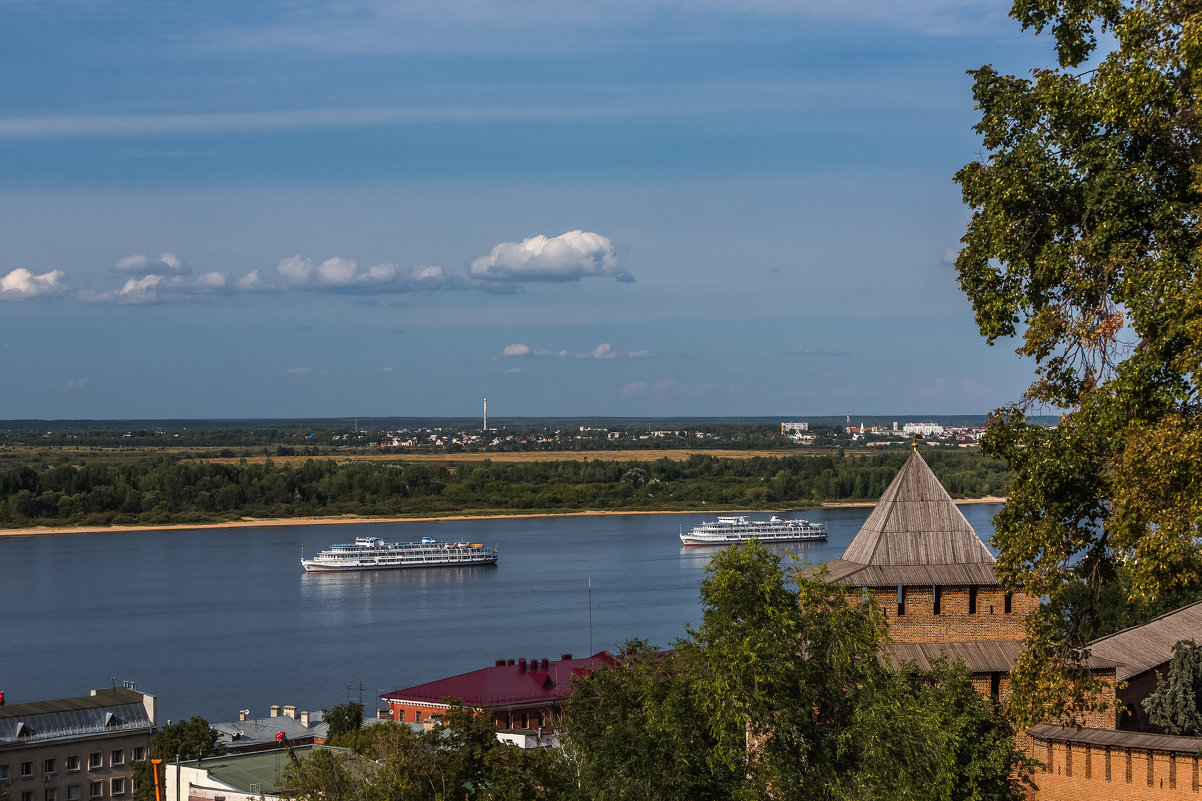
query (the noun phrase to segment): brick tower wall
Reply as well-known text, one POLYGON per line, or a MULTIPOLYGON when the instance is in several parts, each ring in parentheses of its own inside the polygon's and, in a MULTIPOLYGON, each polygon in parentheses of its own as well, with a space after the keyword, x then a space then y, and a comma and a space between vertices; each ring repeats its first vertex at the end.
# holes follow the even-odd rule
POLYGON ((883 612, 894 642, 925 643, 976 641, 1018 641, 1025 637, 1024 623, 1026 615, 1038 606, 1038 599, 1022 594, 1011 595, 1010 611, 1006 613, 1006 594, 999 585, 981 585, 975 587, 975 611, 970 611, 973 586, 939 586, 939 614, 935 614, 935 587, 904 587, 904 613, 899 614, 898 587, 878 587, 871 590, 883 612))

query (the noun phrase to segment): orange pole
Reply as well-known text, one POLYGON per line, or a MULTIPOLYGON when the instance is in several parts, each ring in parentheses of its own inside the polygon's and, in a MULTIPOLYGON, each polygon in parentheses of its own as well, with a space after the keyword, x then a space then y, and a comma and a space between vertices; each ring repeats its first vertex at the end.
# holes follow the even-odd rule
POLYGON ((162 801, 161 794, 159 772, 159 766, 162 761, 161 759, 152 759, 152 771, 154 776, 155 796, 156 801, 162 801))

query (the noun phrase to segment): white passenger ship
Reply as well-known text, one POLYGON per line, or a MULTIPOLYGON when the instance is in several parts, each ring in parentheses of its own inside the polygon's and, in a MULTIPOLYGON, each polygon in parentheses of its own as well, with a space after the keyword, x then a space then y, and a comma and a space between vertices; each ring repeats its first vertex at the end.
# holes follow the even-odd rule
POLYGON ((426 537, 419 542, 389 542, 373 537, 357 537, 353 543, 335 544, 310 559, 305 559, 302 552, 301 563, 306 572, 319 572, 480 565, 495 564, 499 557, 494 547, 463 541, 441 541, 426 537))
POLYGON ((800 519, 785 520, 773 515, 769 520, 750 521, 746 516, 719 516, 716 521, 706 521, 687 533, 681 532, 680 539, 686 546, 701 545, 717 545, 741 542, 752 538, 762 543, 777 542, 824 541, 827 537, 825 525, 800 519))

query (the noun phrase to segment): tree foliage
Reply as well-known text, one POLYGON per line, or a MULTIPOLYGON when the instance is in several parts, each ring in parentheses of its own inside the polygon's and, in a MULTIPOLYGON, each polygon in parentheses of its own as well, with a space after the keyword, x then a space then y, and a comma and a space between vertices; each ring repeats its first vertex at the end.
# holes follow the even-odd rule
POLYGON ((1202 514, 1202 282, 1198 268, 1202 255, 1201 83, 1202 17, 1193 3, 1170 0, 1016 0, 1011 13, 1026 29, 1051 32, 1057 62, 1020 79, 984 66, 972 73, 986 158, 965 167, 955 176, 973 213, 956 265, 960 284, 972 303, 979 329, 989 342, 1018 336, 1018 353, 1035 361, 1035 379, 1019 404, 993 415, 983 449, 1008 461, 1015 477, 995 527, 1003 582, 1048 599, 1043 616, 1031 622, 1029 641, 1037 645, 1014 679, 1033 691, 1020 720, 1037 719, 1045 703, 1072 719, 1070 694, 1085 644, 1104 630, 1100 600, 1124 570, 1128 602, 1149 607, 1166 594, 1189 597, 1202 585, 1199 537, 1202 514), (1064 411, 1058 427, 1046 429, 1027 423, 1026 409, 1049 406, 1064 411))
MULTIPOLYGON (((355 702, 349 701, 328 710, 323 710, 322 719, 327 725, 329 739, 333 741, 355 732, 363 725, 364 713, 363 706, 355 702)), ((337 745, 342 744, 334 741, 332 744, 337 745)))
POLYGON ((659 654, 641 647, 576 685, 568 711, 570 750, 576 754, 582 797, 604 799, 668 798, 793 799, 1008 799, 1016 796, 1010 773, 1020 762, 1008 723, 973 688, 962 665, 938 664, 933 672, 888 666, 879 647, 886 628, 877 603, 816 579, 800 578, 792 588, 778 556, 754 542, 726 549, 714 557, 701 587, 703 622, 671 652, 659 654))
MULTIPOLYGON (((189 719, 166 724, 150 736, 150 757, 161 760, 165 763, 174 761, 177 757, 182 760, 189 760, 221 754, 223 749, 216 743, 220 733, 213 729, 204 717, 194 716, 189 719)), ((133 777, 136 801, 152 801, 155 797, 152 763, 148 760, 133 763, 133 777)), ((161 788, 165 779, 165 766, 159 765, 159 779, 161 788)))
POLYGON ((1191 640, 1176 643, 1166 676, 1158 674, 1156 691, 1143 700, 1143 705, 1154 730, 1167 734, 1190 736, 1202 736, 1202 707, 1199 702, 1202 698, 1202 648, 1191 640))
MULTIPOLYGON (((427 515, 492 511, 556 512, 599 509, 771 508, 806 505, 825 500, 878 498, 904 459, 902 452, 862 457, 795 455, 734 460, 696 453, 682 462, 665 458, 651 461, 570 460, 502 463, 488 461, 445 465, 405 462, 310 460, 298 465, 207 463, 165 456, 126 463, 0 468, 0 526, 202 523, 235 519, 353 514, 382 516, 427 515)), ((931 451, 930 464, 952 494, 976 497, 999 493, 1006 479, 1003 465, 974 453, 931 451)))
POLYGON ((444 715, 444 726, 419 734, 407 726, 380 722, 361 730, 363 736, 355 741, 365 746, 363 753, 317 750, 287 767, 280 781, 285 797, 307 801, 449 801, 463 799, 518 799, 538 801, 572 797, 560 755, 548 749, 525 750, 498 740, 491 710, 476 711, 454 701, 444 715))

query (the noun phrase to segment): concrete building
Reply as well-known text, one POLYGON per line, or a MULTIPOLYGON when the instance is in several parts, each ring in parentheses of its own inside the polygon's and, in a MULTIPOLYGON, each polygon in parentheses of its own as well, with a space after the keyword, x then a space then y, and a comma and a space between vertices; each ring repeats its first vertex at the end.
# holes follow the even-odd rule
POLYGON ((155 697, 137 691, 131 684, 126 687, 95 690, 88 696, 4 705, 0 695, 0 787, 8 791, 13 801, 119 801, 133 797, 132 765, 148 758, 149 739, 156 726, 157 703, 155 697))

